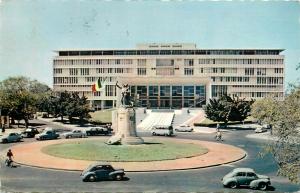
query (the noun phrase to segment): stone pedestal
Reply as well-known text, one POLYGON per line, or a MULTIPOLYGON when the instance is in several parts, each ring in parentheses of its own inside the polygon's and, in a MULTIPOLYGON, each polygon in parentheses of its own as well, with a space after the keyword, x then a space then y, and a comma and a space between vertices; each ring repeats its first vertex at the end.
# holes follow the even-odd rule
POLYGON ((129 107, 129 108, 124 107, 120 107, 117 111, 116 119, 117 122, 115 130, 115 135, 111 137, 108 141, 108 144, 113 144, 113 142, 115 142, 119 140, 121 144, 134 145, 143 144, 144 142, 142 138, 137 136, 136 128, 136 124, 135 120, 136 120, 135 116, 135 112, 134 108, 129 107))

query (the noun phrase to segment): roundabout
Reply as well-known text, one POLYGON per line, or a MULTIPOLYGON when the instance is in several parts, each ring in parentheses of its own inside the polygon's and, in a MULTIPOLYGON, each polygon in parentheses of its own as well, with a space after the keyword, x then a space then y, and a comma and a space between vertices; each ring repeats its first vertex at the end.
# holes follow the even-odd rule
POLYGON ((41 168, 50 169, 74 171, 81 171, 96 161, 109 161, 115 168, 123 168, 128 172, 141 172, 162 171, 183 170, 209 167, 216 166, 233 162, 243 159, 246 155, 245 151, 234 146, 230 145, 213 142, 185 139, 164 138, 164 137, 159 138, 145 137, 146 144, 134 146, 107 146, 109 149, 96 150, 106 147, 103 142, 108 138, 67 139, 37 142, 16 145, 11 148, 15 155, 17 155, 14 159, 18 164, 41 168), (105 155, 112 155, 109 157, 105 155), (149 149, 150 146, 154 147, 149 149))
POLYGON ((138 145, 106 145, 104 139, 93 139, 95 140, 90 140, 72 141, 64 143, 50 145, 42 148, 42 152, 49 155, 62 158, 80 160, 97 161, 120 162, 146 162, 153 161, 174 160, 176 159, 193 157, 202 155, 208 152, 208 149, 197 144, 191 143, 181 143, 177 141, 164 140, 160 139, 154 139, 156 140, 149 139, 142 144, 138 145))

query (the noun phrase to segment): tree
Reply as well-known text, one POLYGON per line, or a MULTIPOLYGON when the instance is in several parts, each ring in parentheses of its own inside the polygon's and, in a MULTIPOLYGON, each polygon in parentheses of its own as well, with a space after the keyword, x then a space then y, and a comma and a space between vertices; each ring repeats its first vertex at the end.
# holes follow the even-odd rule
POLYGON ((36 105, 38 98, 38 96, 51 89, 46 85, 42 84, 35 80, 31 80, 26 77, 21 76, 19 77, 11 77, 5 80, 0 83, 0 97, 1 103, 2 115, 6 115, 10 116, 14 120, 18 120, 24 119, 26 128, 28 125, 29 119, 32 115, 37 110, 36 105))
POLYGON ((297 89, 287 96, 284 101, 277 101, 269 98, 260 100, 253 104, 252 112, 252 116, 261 120, 264 122, 272 125, 274 140, 270 142, 265 148, 265 153, 271 153, 273 156, 279 168, 278 174, 289 178, 293 182, 300 182, 300 139, 300 130, 299 126, 300 120, 300 89, 297 89))
MULTIPOLYGON (((267 98, 257 101, 253 104, 251 113, 253 117, 258 119, 265 123, 272 124, 272 132, 275 140, 269 142, 265 148, 264 154, 268 153, 272 154, 278 166, 278 174, 287 177, 290 181, 299 183, 300 181, 300 114, 300 80, 298 83, 294 83, 289 92, 288 96, 282 101, 278 101, 272 98, 267 98)), ((300 63, 297 68, 300 69, 300 63)))
POLYGON ((50 111, 55 117, 60 116, 62 122, 64 116, 68 116, 69 121, 72 122, 75 116, 79 118, 80 124, 82 124, 85 118, 89 118, 90 117, 89 113, 90 111, 89 104, 86 97, 82 96, 80 98, 77 92, 71 93, 65 91, 61 93, 59 93, 58 92, 56 96, 52 96, 51 95, 49 105, 50 103, 50 111))
POLYGON ((65 115, 66 117, 68 114, 68 110, 67 112, 68 107, 72 101, 71 96, 71 94, 66 91, 58 93, 55 93, 57 94, 51 96, 50 99, 50 110, 52 115, 54 115, 54 117, 60 117, 61 119, 62 122, 65 115))
POLYGON ((254 101, 245 101, 245 99, 240 99, 237 97, 231 98, 230 96, 224 95, 223 96, 217 99, 210 99, 210 103, 205 106, 205 112, 208 119, 218 122, 224 122, 225 126, 226 126, 229 121, 242 121, 246 119, 249 115, 249 113, 251 109, 251 105, 254 101))

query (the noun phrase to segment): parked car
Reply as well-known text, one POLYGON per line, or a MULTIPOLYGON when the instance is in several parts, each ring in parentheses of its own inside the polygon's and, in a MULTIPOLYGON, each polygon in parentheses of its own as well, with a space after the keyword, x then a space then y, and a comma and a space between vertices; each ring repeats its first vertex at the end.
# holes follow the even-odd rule
POLYGON ((27 138, 25 137, 30 138, 36 137, 34 136, 37 134, 39 134, 39 132, 36 128, 32 127, 28 127, 30 128, 25 129, 21 134, 22 137, 27 138))
POLYGON ((267 128, 263 126, 259 126, 255 129, 255 133, 260 133, 267 132, 267 128))
POLYGON ((91 127, 86 130, 86 134, 89 136, 102 135, 109 135, 111 134, 111 130, 107 128, 101 127, 91 127))
POLYGON ((267 176, 256 174, 254 170, 250 168, 236 168, 222 178, 222 182, 225 187, 236 188, 238 188, 240 186, 247 186, 254 189, 255 188, 256 189, 265 190, 271 185, 270 178, 267 176))
POLYGON ((109 163, 103 162, 98 162, 93 164, 92 164, 83 171, 80 176, 81 176, 82 181, 86 182, 87 181, 91 181, 91 182, 95 181, 104 180, 121 180, 124 178, 125 174, 124 169, 114 169, 109 163))
POLYGON ((60 135, 55 132, 57 131, 51 130, 47 130, 49 129, 45 130, 40 134, 37 134, 36 136, 36 140, 46 140, 57 139, 59 136, 60 135))
POLYGON ((22 136, 20 134, 16 133, 10 133, 1 137, 1 142, 3 143, 16 142, 20 142, 22 138, 22 136))
POLYGON ((86 133, 85 132, 78 129, 75 129, 70 132, 67 132, 62 135, 66 138, 81 138, 86 137, 86 133))
POLYGON ((191 126, 183 124, 184 125, 180 125, 176 127, 175 126, 175 131, 178 132, 192 132, 193 130, 193 128, 191 126))
POLYGON ((174 134, 173 127, 171 126, 155 126, 151 129, 151 133, 153 136, 158 135, 172 136, 174 134))

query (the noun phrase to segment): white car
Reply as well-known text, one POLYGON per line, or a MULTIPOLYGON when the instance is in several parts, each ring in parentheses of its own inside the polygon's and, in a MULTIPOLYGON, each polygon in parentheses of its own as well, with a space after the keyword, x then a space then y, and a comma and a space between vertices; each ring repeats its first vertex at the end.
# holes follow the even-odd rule
POLYGON ((259 126, 255 129, 255 133, 262 133, 267 131, 267 128, 263 126, 259 126))
POLYGON ((171 136, 174 134, 173 131, 173 127, 171 126, 154 126, 151 130, 151 134, 154 136, 158 135, 171 136))
POLYGON ((86 137, 86 133, 85 132, 78 129, 75 129, 70 132, 64 133, 63 135, 66 139, 69 138, 81 138, 86 137))
POLYGON ((191 126, 187 125, 180 125, 176 127, 175 126, 175 131, 178 132, 192 132, 193 130, 193 128, 191 126))

